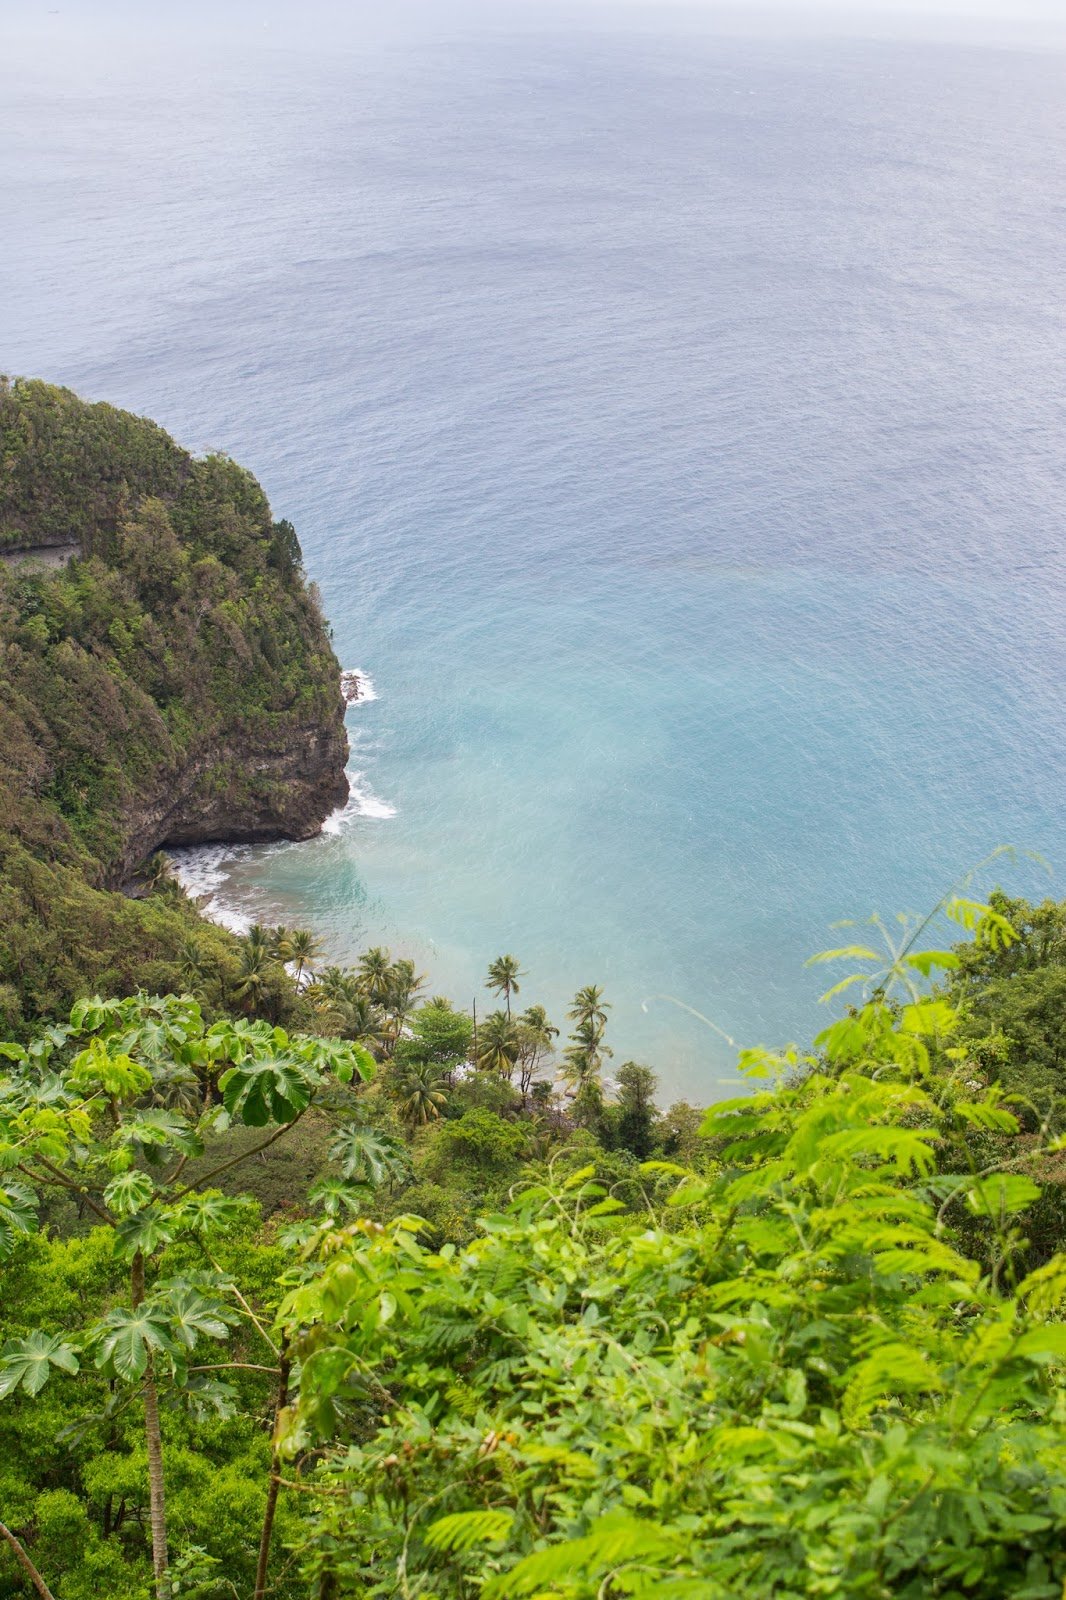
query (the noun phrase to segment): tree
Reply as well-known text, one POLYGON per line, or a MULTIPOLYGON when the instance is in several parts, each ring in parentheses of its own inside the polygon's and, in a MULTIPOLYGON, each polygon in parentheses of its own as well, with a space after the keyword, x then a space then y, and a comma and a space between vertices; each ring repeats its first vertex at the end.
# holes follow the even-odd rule
POLYGON ((578 990, 567 1014, 569 1019, 573 1020, 579 1028, 591 1029, 599 1035, 606 1026, 607 1012, 611 1009, 610 1004, 603 1000, 603 989, 594 985, 588 985, 578 990))
POLYGON ((457 1068, 468 1060, 472 1041, 472 1021, 468 1015, 453 1008, 447 1000, 435 997, 409 1014, 410 1036, 399 1040, 395 1053, 396 1063, 421 1062, 433 1065, 444 1078, 450 1081, 457 1068))
POLYGON ((391 955, 389 951, 381 947, 374 947, 364 953, 358 962, 357 973, 359 983, 367 997, 375 1004, 385 1006, 388 996, 391 955))
POLYGON ((520 987, 518 979, 524 975, 517 958, 509 954, 505 954, 492 961, 488 969, 488 975, 485 987, 505 998, 507 1019, 511 1018, 511 995, 519 993, 520 987))
POLYGON ((616 1135, 618 1143, 642 1162, 651 1158, 655 1145, 655 1130, 658 1114, 654 1100, 658 1080, 655 1073, 646 1066, 631 1061, 623 1064, 615 1075, 617 1090, 616 1135))
POLYGON ((242 1004, 246 1012, 255 1015, 262 1005, 268 982, 268 955, 264 944, 249 938, 241 949, 237 974, 231 990, 233 998, 242 1004))
POLYGON ((486 1016, 479 1030, 478 1043, 478 1068, 497 1073, 502 1077, 510 1080, 517 1062, 522 1042, 519 1028, 506 1012, 497 1011, 486 1016))
POLYGON ((202 1341, 225 1341, 238 1318, 229 1283, 216 1272, 160 1277, 154 1266, 166 1246, 185 1234, 208 1240, 234 1223, 241 1204, 207 1188, 211 1178, 254 1153, 252 1149, 217 1166, 196 1188, 182 1178, 188 1163, 203 1154, 205 1134, 223 1118, 272 1129, 257 1148, 273 1144, 299 1120, 326 1083, 369 1077, 372 1060, 356 1046, 286 1034, 265 1024, 221 1022, 206 1027, 197 1003, 188 997, 151 999, 142 995, 127 1001, 80 1001, 66 1026, 49 1030, 30 1047, 0 1046, 13 1069, 0 1083, 0 1142, 8 1171, 16 1172, 0 1211, 0 1253, 10 1252, 19 1234, 32 1231, 42 1196, 57 1192, 73 1196, 114 1235, 114 1249, 128 1268, 126 1304, 116 1303, 71 1338, 43 1328, 6 1347, 0 1359, 0 1395, 38 1393, 54 1370, 75 1374, 85 1361, 142 1404, 149 1479, 152 1558, 157 1600, 171 1595, 160 1401, 161 1392, 211 1401, 224 1397, 214 1372, 223 1362, 193 1363, 202 1341), (170 1091, 174 1081, 217 1077, 224 1107, 182 1109, 170 1091))
POLYGON ((193 991, 197 989, 204 979, 205 959, 205 950, 199 939, 190 934, 182 939, 178 952, 179 969, 182 977, 193 991))
POLYGON ((313 932, 305 929, 296 929, 289 934, 286 943, 285 961, 295 966, 295 981, 298 989, 302 986, 305 976, 311 973, 323 947, 322 942, 313 932))
POLYGON ((519 1054, 519 1088, 525 1102, 528 1098, 532 1082, 539 1068, 551 1056, 559 1030, 549 1022, 545 1008, 539 1004, 527 1008, 518 1020, 519 1054))
POLYGON ((578 1021, 570 1035, 570 1042, 563 1054, 563 1074, 577 1094, 590 1085, 599 1086, 605 1061, 614 1054, 603 1041, 603 1029, 590 1019, 578 1021))
POLYGON ((275 947, 275 937, 273 931, 254 922, 249 927, 245 936, 245 945, 248 950, 259 955, 262 961, 277 959, 274 953, 275 947))
POLYGON ((413 962, 408 959, 399 959, 389 966, 385 977, 383 1006, 389 1019, 389 1024, 386 1036, 386 1051, 390 1054, 394 1051, 407 1019, 425 983, 425 978, 417 974, 413 962))
POLYGON ((151 856, 141 871, 141 880, 149 894, 172 892, 177 888, 177 881, 170 858, 161 850, 151 856))
POLYGON ((404 1069, 398 1081, 397 1087, 400 1100, 400 1114, 404 1122, 413 1127, 424 1125, 439 1118, 448 1101, 439 1069, 430 1063, 414 1063, 404 1069))

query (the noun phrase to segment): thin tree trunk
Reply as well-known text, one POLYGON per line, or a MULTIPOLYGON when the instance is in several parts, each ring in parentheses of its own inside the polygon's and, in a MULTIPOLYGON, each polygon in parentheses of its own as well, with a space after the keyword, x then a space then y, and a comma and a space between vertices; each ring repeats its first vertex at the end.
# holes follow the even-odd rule
MULTIPOLYGON (((168 1559, 162 1445, 157 1390, 154 1379, 152 1360, 150 1356, 144 1381, 144 1406, 150 1494, 150 1518, 153 1565, 157 1600, 171 1600, 172 1592, 168 1559)), ((138 1250, 131 1265, 131 1298, 134 1309, 143 1302, 145 1295, 144 1257, 138 1250)))
POLYGON ((278 1435, 281 1413, 287 1402, 290 1367, 290 1356, 287 1342, 282 1344, 279 1356, 279 1378, 275 1411, 272 1454, 269 1483, 258 1557, 253 1600, 262 1600, 266 1593, 267 1577, 273 1526, 280 1488, 281 1458, 278 1443, 278 1435))
POLYGON ((42 1600, 55 1600, 54 1596, 17 1537, 0 1521, 0 1536, 6 1541, 13 1551, 17 1560, 26 1572, 42 1600))

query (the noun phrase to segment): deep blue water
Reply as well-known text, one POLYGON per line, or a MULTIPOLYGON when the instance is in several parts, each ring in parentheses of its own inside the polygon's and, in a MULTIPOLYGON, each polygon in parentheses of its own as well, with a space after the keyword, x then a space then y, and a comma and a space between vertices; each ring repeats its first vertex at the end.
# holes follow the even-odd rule
MULTIPOLYGON (((605 984, 617 1052, 650 1060, 669 1092, 710 1099, 729 1081, 733 1053, 720 1036, 656 995, 674 994, 744 1044, 807 1038, 818 1023, 819 978, 801 965, 838 918, 927 908, 955 874, 1004 841, 1032 847, 1066 868, 1064 640, 1066 120, 1062 54, 950 39, 838 38, 823 30, 616 11, 452 13, 334 21, 315 11, 184 14, 169 30, 94 5, 25 15, 0 53, 0 368, 43 376, 154 415, 191 448, 223 447, 253 469, 299 532, 344 664, 368 670, 379 697, 351 714, 357 801, 340 827, 310 844, 236 855, 222 888, 254 914, 315 925, 340 959, 382 939, 417 957, 438 989, 468 1001, 490 957, 514 950, 530 972, 522 994, 556 1011, 579 983, 605 984)), ((997 874, 1019 892, 1044 887, 1027 866, 997 874)))

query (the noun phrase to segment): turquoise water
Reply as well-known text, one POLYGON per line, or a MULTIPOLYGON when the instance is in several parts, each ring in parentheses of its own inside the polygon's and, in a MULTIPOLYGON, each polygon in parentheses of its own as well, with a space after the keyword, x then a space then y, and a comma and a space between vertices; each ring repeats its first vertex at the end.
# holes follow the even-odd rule
MULTIPOLYGON (((350 712, 354 804, 318 841, 200 860, 220 899, 248 915, 315 925, 341 960, 380 940, 417 958, 436 989, 469 1001, 491 956, 513 950, 530 972, 522 993, 556 1012, 580 983, 605 985, 616 1051, 654 1064, 668 1093, 710 1099, 732 1081, 731 1045, 808 1037, 818 1022, 819 978, 801 965, 840 917, 923 909, 994 845, 1014 841, 1066 864, 1064 723, 1064 134, 1061 54, 949 40, 835 38, 831 29, 719 27, 711 18, 612 10, 397 13, 404 25, 304 10, 298 34, 279 11, 164 36, 98 7, 27 25, 0 67, 0 173, 8 222, 0 271, 0 362, 151 413, 191 447, 223 446, 252 468, 298 529, 345 665, 368 671, 378 696, 350 712), (715 1033, 662 995, 705 1011, 715 1033)), ((1016 891, 1044 889, 1034 867, 999 872, 1016 891)))

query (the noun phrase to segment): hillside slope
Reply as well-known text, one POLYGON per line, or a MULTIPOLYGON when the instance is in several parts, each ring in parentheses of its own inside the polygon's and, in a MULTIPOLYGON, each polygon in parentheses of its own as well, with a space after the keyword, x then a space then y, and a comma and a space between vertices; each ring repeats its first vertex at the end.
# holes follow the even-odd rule
POLYGON ((0 382, 0 916, 0 983, 12 1021, 60 1008, 88 985, 120 989, 144 978, 144 962, 172 957, 183 931, 153 926, 188 911, 139 905, 113 893, 151 852, 168 843, 310 837, 346 795, 346 742, 338 666, 290 524, 273 521, 264 493, 252 476, 223 455, 194 460, 154 424, 38 381, 0 382), (43 547, 74 558, 50 569, 14 553, 43 547))

